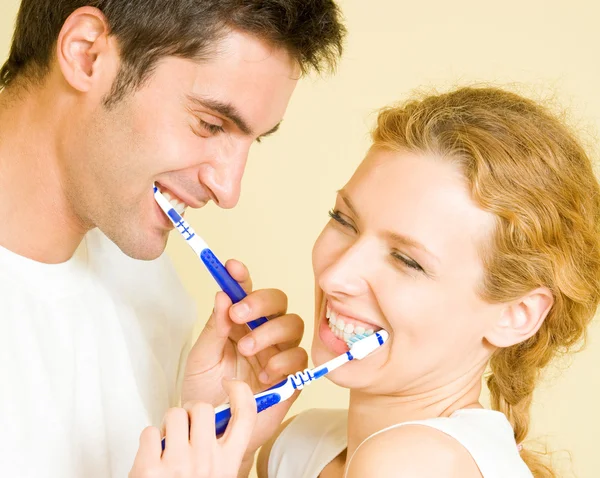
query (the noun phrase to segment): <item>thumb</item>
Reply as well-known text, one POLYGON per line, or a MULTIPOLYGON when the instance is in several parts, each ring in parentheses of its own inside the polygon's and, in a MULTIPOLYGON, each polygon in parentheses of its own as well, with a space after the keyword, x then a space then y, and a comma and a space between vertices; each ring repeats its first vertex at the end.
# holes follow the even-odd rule
POLYGON ((216 295, 213 311, 209 319, 190 352, 187 365, 187 373, 197 374, 202 373, 214 367, 223 359, 225 347, 227 343, 231 330, 234 325, 229 316, 229 310, 232 304, 230 299, 224 292, 220 291, 216 295))

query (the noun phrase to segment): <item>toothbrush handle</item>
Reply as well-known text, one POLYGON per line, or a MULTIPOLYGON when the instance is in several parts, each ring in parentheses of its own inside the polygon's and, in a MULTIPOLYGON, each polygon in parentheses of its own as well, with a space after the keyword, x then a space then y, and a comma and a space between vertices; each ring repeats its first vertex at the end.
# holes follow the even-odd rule
POLYGON ((215 414, 215 426, 216 436, 218 437, 224 434, 231 418, 231 410, 229 406, 226 408, 220 411, 215 414))
MULTIPOLYGON (((218 407, 215 411, 215 431, 217 437, 224 434, 231 418, 231 411, 229 403, 218 407)), ((263 411, 277 404, 281 401, 281 395, 275 392, 269 393, 264 392, 256 395, 255 399, 257 407, 257 413, 263 411)), ((161 443, 163 452, 165 448, 165 438, 163 438, 161 443)))
MULTIPOLYGON (((234 279, 231 276, 227 270, 210 249, 205 249, 201 252, 200 257, 211 274, 221 288, 230 298, 234 304, 239 302, 247 296, 245 292, 238 282, 234 279)), ((248 327, 252 330, 268 321, 264 316, 260 318, 247 323, 248 327)))
MULTIPOLYGON (((215 425, 216 435, 220 436, 225 433, 227 427, 231 418, 231 411, 229 405, 225 405, 219 408, 221 409, 215 414, 215 425)), ((263 411, 275 405, 281 401, 281 396, 277 393, 272 393, 264 395, 262 393, 261 396, 255 397, 255 399, 257 406, 257 413, 263 411)))

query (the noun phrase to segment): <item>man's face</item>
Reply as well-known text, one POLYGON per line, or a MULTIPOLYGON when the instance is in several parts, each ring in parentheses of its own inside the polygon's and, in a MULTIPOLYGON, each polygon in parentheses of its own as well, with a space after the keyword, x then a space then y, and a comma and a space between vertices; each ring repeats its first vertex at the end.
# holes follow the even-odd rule
POLYGON ((129 256, 146 260, 158 257, 164 250, 171 224, 153 200, 153 183, 169 194, 180 213, 184 205, 199 209, 212 199, 222 208, 234 208, 239 198, 242 178, 250 147, 257 139, 274 131, 282 120, 299 75, 297 63, 284 51, 246 34, 233 32, 226 37, 214 58, 201 63, 170 57, 159 62, 149 80, 139 89, 110 108, 104 106, 103 99, 110 90, 117 68, 107 78, 102 94, 88 95, 83 99, 61 138, 59 156, 61 163, 65 193, 78 219, 88 227, 98 227, 129 256))

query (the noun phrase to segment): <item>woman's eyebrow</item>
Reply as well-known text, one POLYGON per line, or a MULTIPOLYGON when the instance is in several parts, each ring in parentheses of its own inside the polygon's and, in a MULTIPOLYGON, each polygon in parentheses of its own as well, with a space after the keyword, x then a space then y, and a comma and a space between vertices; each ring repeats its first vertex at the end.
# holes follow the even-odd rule
MULTIPOLYGON (((409 236, 397 233, 397 232, 388 230, 384 232, 384 235, 389 241, 418 249, 424 252, 439 264, 440 262, 439 258, 420 242, 409 236)), ((347 193, 343 188, 337 192, 341 198, 350 210, 357 218, 360 217, 355 207, 347 193)))

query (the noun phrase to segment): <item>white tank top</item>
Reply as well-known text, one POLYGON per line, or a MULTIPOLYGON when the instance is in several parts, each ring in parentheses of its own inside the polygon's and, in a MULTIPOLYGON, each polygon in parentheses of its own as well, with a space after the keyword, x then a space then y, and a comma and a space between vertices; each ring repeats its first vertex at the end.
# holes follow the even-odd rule
MULTIPOLYGON (((510 424, 503 413, 482 409, 466 409, 457 411, 450 416, 418 421, 400 423, 380 431, 364 440, 361 445, 374 436, 405 425, 420 425, 432 427, 454 438, 470 453, 484 478, 533 478, 532 474, 520 456, 510 424)), ((285 428, 273 445, 268 461, 268 478, 317 478, 325 467, 347 447, 347 410, 313 409, 300 414, 285 428)))

